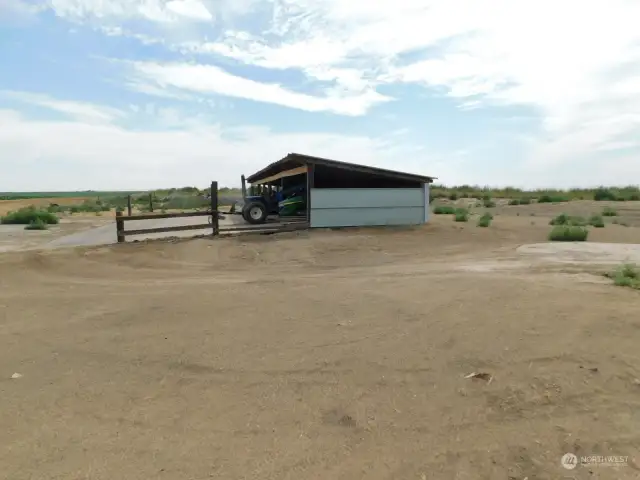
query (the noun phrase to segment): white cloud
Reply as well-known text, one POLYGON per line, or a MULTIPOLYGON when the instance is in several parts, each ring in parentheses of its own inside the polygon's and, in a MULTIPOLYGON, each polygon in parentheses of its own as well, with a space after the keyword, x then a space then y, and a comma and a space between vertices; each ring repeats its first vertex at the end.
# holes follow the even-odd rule
POLYGON ((147 62, 134 62, 132 65, 137 76, 135 85, 142 85, 145 92, 150 93, 147 85, 152 89, 161 88, 163 92, 168 86, 181 91, 197 92, 203 94, 217 94, 280 105, 311 112, 327 111, 345 115, 355 116, 364 114, 370 106, 390 100, 372 90, 353 95, 348 92, 331 92, 324 96, 314 96, 289 90, 276 83, 268 84, 233 75, 213 65, 197 65, 180 63, 162 64, 147 62))
MULTIPOLYGON (((593 161, 594 151, 609 155, 634 148, 640 135, 640 48, 640 0, 585 1, 581 0, 382 0, 84 0, 48 0, 57 16, 98 25, 108 35, 125 35, 192 55, 206 55, 206 65, 191 63, 162 63, 153 57, 139 58, 140 51, 120 55, 136 58, 124 86, 139 92, 179 100, 208 99, 215 95, 254 100, 312 112, 327 112, 354 116, 377 112, 373 107, 391 99, 377 92, 393 86, 393 96, 412 101, 405 86, 422 87, 430 94, 446 96, 463 111, 472 110, 477 119, 481 108, 520 107, 515 115, 537 118, 537 130, 521 131, 523 151, 516 160, 528 159, 527 167, 540 172, 564 161, 577 168, 593 161), (283 81, 268 83, 236 76, 211 63, 222 57, 270 70, 269 79, 278 74, 283 81), (135 18, 173 26, 169 29, 148 28, 145 22, 126 22, 135 18), (301 82, 296 75, 284 75, 283 70, 293 70, 307 77, 301 82)), ((384 112, 396 116, 399 127, 406 127, 399 112, 384 112)), ((416 108, 430 108, 427 99, 416 108)), ((371 118, 373 124, 383 116, 371 118)))
POLYGON ((566 161, 606 142, 616 142, 621 135, 640 135, 640 127, 631 113, 640 111, 640 34, 637 24, 640 15, 640 2, 633 0, 614 0, 599 2, 541 0, 531 1, 495 0, 381 0, 374 2, 359 0, 273 0, 272 18, 265 33, 232 31, 216 42, 193 42, 182 47, 192 51, 226 56, 246 63, 273 69, 298 69, 314 80, 333 81, 344 91, 353 92, 383 84, 418 84, 455 99, 463 109, 505 105, 526 106, 541 117, 541 131, 533 157, 544 155, 544 162, 566 161), (619 120, 602 130, 602 123, 613 116, 619 120))
POLYGON ((152 22, 167 23, 183 20, 202 21, 211 21, 213 17, 207 8, 198 0, 141 0, 137 1, 127 0, 50 0, 50 7, 58 16, 74 20, 83 20, 90 19, 107 21, 111 19, 122 19, 141 18, 152 22))
MULTIPOLYGON (((205 121, 187 124, 186 128, 170 130, 163 128, 156 130, 136 131, 109 124, 92 124, 76 121, 47 121, 31 120, 13 111, 0 110, 0 150, 4 153, 0 159, 0 191, 153 188, 165 186, 194 185, 205 186, 210 180, 217 180, 223 185, 238 186, 241 173, 249 174, 295 150, 327 157, 344 159, 347 151, 350 161, 398 168, 396 159, 406 153, 404 147, 364 136, 315 133, 278 133, 267 128, 250 126, 227 128, 205 121)), ((162 123, 185 126, 185 115, 175 110, 152 107, 148 114, 155 119, 160 114, 162 123)))
POLYGON ((99 123, 110 122, 117 118, 123 117, 124 113, 117 109, 105 106, 100 106, 88 103, 56 99, 46 95, 27 92, 4 90, 0 90, 0 98, 4 98, 10 100, 37 106, 58 112, 80 121, 94 123, 99 123))
POLYGON ((195 20, 204 21, 212 20, 213 16, 203 4, 196 0, 171 0, 166 5, 167 9, 181 16, 195 20))

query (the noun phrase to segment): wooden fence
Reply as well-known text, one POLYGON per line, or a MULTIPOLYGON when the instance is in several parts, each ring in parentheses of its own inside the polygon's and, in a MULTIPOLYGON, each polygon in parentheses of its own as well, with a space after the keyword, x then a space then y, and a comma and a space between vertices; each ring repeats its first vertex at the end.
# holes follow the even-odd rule
MULTIPOLYGON (((174 213, 147 214, 135 215, 131 214, 131 201, 129 200, 127 216, 120 212, 116 212, 116 220, 117 242, 122 244, 128 236, 192 230, 211 230, 211 235, 219 235, 223 233, 241 233, 245 232, 270 233, 299 230, 308 228, 306 217, 292 218, 277 222, 270 222, 260 225, 252 225, 246 224, 225 226, 221 228, 219 224, 219 216, 229 212, 218 212, 218 184, 214 180, 211 184, 211 191, 210 208, 206 211, 198 211, 174 213), (188 217, 209 217, 208 222, 189 225, 179 225, 163 227, 142 229, 125 230, 125 222, 132 221, 165 219, 172 218, 185 218, 188 217)), ((150 208, 152 208, 152 198, 150 194, 150 208)))

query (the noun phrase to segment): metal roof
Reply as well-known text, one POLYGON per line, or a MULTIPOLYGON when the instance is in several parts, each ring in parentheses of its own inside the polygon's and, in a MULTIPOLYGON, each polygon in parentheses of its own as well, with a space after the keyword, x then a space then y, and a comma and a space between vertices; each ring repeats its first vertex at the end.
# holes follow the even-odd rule
POLYGON ((296 153, 289 153, 288 155, 246 178, 247 182, 252 183, 259 179, 271 176, 299 165, 321 165, 332 168, 348 170, 353 171, 386 177, 419 182, 431 183, 438 177, 433 177, 413 174, 346 162, 296 153))

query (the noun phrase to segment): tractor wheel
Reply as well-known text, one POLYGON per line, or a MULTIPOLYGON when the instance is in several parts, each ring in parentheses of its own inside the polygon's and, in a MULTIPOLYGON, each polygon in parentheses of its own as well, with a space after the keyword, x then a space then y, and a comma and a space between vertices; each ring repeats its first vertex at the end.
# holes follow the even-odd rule
POLYGON ((260 202, 251 202, 244 206, 242 214, 244 219, 251 224, 260 224, 265 223, 268 215, 265 205, 260 202))

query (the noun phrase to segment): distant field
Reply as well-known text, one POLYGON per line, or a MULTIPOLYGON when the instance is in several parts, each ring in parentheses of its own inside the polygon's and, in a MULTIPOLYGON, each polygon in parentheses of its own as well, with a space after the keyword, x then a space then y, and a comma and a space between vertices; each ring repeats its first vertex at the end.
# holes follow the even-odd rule
POLYGON ((0 192, 0 200, 18 200, 36 198, 81 198, 107 196, 116 196, 143 193, 140 191, 70 191, 66 192, 0 192))

